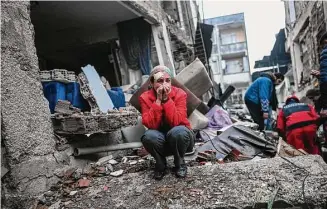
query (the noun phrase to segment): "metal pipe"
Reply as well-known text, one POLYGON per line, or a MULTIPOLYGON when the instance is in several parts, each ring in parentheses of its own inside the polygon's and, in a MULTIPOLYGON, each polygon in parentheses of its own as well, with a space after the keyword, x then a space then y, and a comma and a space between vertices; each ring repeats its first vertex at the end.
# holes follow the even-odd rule
POLYGON ((105 146, 93 147, 79 148, 75 148, 74 151, 74 156, 79 156, 84 155, 97 153, 104 152, 120 150, 128 149, 139 148, 143 146, 141 142, 135 142, 131 143, 126 143, 113 145, 105 146))

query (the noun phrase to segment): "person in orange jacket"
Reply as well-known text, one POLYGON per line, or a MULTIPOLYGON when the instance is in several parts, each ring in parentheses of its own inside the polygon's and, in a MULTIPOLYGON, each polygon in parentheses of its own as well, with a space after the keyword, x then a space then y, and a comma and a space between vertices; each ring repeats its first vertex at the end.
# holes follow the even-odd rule
POLYGON ((166 156, 173 154, 176 173, 176 176, 182 178, 187 176, 187 168, 184 161, 184 156, 187 151, 192 151, 194 144, 194 134, 191 128, 190 123, 187 118, 187 109, 186 104, 187 94, 182 89, 171 86, 171 80, 173 76, 169 68, 162 66, 156 66, 150 74, 151 89, 145 92, 138 98, 141 106, 142 122, 148 129, 142 137, 141 140, 145 149, 155 158, 156 162, 154 177, 156 180, 160 180, 164 177, 166 168, 166 156))
POLYGON ((279 133, 287 143, 293 146, 297 149, 302 149, 310 154, 320 154, 319 148, 315 141, 316 134, 317 128, 317 122, 319 117, 315 110, 313 106, 308 104, 300 103, 299 99, 295 96, 291 96, 286 99, 285 105, 279 113, 277 120, 277 128, 279 133))

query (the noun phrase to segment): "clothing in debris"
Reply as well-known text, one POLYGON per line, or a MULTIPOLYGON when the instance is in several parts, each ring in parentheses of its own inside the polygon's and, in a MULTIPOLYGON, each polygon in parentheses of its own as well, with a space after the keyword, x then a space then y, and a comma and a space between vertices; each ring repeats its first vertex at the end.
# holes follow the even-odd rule
POLYGON ((281 136, 286 137, 286 141, 297 149, 302 149, 311 154, 320 154, 319 148, 315 141, 316 134, 317 128, 317 121, 319 117, 315 110, 313 106, 304 103, 300 103, 298 98, 294 96, 290 96, 286 101, 286 103, 282 110, 279 113, 277 121, 277 128, 281 136))

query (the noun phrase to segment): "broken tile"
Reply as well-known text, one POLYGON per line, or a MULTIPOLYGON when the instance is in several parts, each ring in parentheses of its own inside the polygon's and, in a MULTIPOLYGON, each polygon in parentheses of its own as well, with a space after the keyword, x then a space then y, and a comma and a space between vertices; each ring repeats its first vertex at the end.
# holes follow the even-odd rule
POLYGON ((122 175, 124 171, 123 170, 120 170, 110 173, 111 176, 118 177, 122 175))
POLYGON ((78 185, 80 188, 87 187, 89 186, 90 182, 90 180, 86 179, 80 179, 79 178, 78 185))

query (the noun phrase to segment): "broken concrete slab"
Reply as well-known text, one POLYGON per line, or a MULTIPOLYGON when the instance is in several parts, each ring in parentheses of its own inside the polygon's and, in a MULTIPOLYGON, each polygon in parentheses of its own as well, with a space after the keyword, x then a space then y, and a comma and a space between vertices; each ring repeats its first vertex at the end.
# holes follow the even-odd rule
POLYGON ((96 163, 97 167, 98 166, 102 165, 108 162, 113 159, 113 156, 112 155, 108 155, 108 156, 103 157, 99 159, 96 163))
POLYGON ((110 173, 111 176, 118 177, 122 175, 124 171, 123 170, 120 170, 110 173))
POLYGON ((280 187, 275 199, 274 208, 279 208, 306 207, 306 201, 313 208, 324 208, 327 200, 327 166, 320 156, 309 155, 287 159, 296 165, 296 166, 281 158, 264 159, 256 161, 250 161, 225 164, 219 165, 219 164, 189 168, 189 176, 185 179, 178 179, 171 175, 166 175, 162 181, 155 181, 152 177, 151 172, 126 174, 122 177, 109 179, 103 178, 99 184, 108 186, 110 189, 101 197, 97 199, 96 205, 89 199, 84 199, 72 204, 72 208, 88 208, 91 206, 101 209, 109 208, 135 208, 149 209, 155 208, 159 209, 168 208, 204 209, 205 208, 231 208, 235 209, 256 208, 267 208, 267 203, 271 198, 276 188, 280 187), (307 173, 295 166, 305 168, 309 174, 304 183, 304 189, 302 186, 307 173), (199 195, 193 195, 196 190, 199 195), (303 197, 303 189, 305 196, 305 201, 303 197), (138 188, 138 193, 136 194, 136 188, 138 188))
MULTIPOLYGON (((99 75, 93 66, 90 65, 86 65, 88 66, 82 67, 82 70, 86 79, 87 80, 80 80, 83 82, 80 82, 81 87, 81 89, 83 85, 88 87, 92 96, 90 97, 86 97, 84 91, 80 91, 82 92, 84 98, 90 103, 91 109, 94 103, 89 101, 90 99, 95 100, 95 102, 97 106, 102 113, 106 113, 108 110, 112 110, 114 107, 113 103, 106 90, 102 83, 101 79, 100 79, 99 75)), ((81 76, 78 77, 81 78, 81 76)))
POLYGON ((119 110, 111 110, 106 114, 100 114, 94 115, 88 114, 56 115, 56 119, 54 125, 55 132, 62 135, 79 134, 87 134, 100 133, 111 132, 119 129, 123 127, 132 126, 137 124, 138 113, 136 109, 132 107, 126 107, 119 110))

